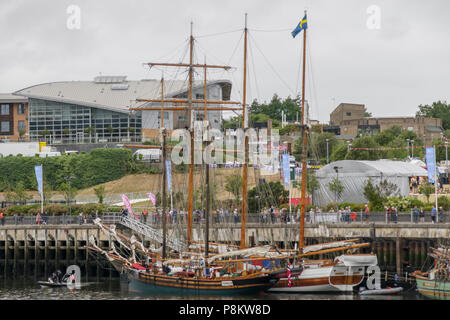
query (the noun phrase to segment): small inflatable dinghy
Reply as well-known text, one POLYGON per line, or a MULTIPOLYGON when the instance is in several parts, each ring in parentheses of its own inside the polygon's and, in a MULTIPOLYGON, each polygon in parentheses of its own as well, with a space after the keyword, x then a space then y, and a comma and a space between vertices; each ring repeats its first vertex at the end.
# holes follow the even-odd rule
POLYGON ((358 293, 361 295, 390 295, 399 293, 404 290, 403 289, 402 287, 397 287, 393 288, 390 287, 383 289, 367 289, 360 292, 358 293))

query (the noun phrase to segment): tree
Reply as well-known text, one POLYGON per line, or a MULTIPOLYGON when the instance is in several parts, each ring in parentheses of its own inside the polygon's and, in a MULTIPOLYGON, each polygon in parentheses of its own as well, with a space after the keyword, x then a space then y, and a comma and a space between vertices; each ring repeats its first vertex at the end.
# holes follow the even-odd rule
POLYGON ((440 102, 442 101, 436 101, 438 102, 433 102, 431 106, 429 105, 419 105, 419 111, 416 112, 416 117, 429 117, 438 118, 442 119, 442 125, 445 130, 450 129, 450 105, 446 101, 440 102))
POLYGON ((334 134, 329 132, 318 133, 313 134, 311 138, 311 142, 309 146, 310 153, 314 155, 317 158, 322 159, 326 159, 327 155, 327 138, 328 140, 328 156, 330 157, 335 149, 339 144, 334 134))
POLYGON ((69 183, 65 182, 63 182, 58 189, 63 195, 65 200, 67 204, 68 205, 71 200, 77 196, 78 190, 77 188, 70 186, 69 188, 69 183))
POLYGON ((370 177, 366 182, 363 193, 366 199, 370 202, 372 207, 378 210, 382 210, 384 204, 387 200, 389 198, 397 196, 399 192, 399 188, 396 184, 389 182, 385 179, 378 184, 374 183, 370 177))
POLYGON ((23 182, 18 182, 13 190, 14 195, 14 199, 16 202, 23 203, 32 198, 32 196, 27 194, 25 190, 23 182))
POLYGON ((225 190, 229 192, 234 196, 237 203, 239 203, 241 195, 242 186, 243 180, 242 176, 237 174, 236 174, 231 175, 226 177, 225 190))
POLYGON ((101 205, 103 203, 105 192, 105 188, 104 186, 100 186, 96 188, 94 188, 94 191, 98 199, 98 201, 101 205))
MULTIPOLYGON (((345 157, 346 160, 377 160, 383 157, 382 151, 377 150, 350 150, 345 157)), ((368 136, 364 136, 356 139, 352 142, 352 148, 376 148, 380 147, 375 141, 374 137, 368 136)))
POLYGON ((334 193, 336 198, 336 203, 337 203, 341 196, 344 190, 344 187, 341 181, 336 177, 332 181, 328 183, 328 188, 329 186, 330 191, 334 193))
POLYGON ((419 192, 424 194, 427 199, 427 202, 429 202, 430 195, 435 192, 435 188, 433 184, 427 183, 428 184, 424 184, 420 185, 419 190, 419 192))

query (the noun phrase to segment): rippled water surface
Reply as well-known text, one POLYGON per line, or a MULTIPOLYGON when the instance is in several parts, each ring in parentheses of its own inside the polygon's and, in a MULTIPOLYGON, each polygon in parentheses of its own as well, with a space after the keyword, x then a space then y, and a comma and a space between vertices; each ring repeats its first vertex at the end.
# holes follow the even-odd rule
POLYGON ((399 295, 385 296, 361 296, 353 294, 263 294, 252 296, 224 297, 160 295, 138 295, 135 293, 129 293, 126 284, 118 280, 110 280, 95 282, 82 283, 81 288, 72 290, 66 287, 56 288, 42 288, 38 285, 36 280, 25 279, 0 279, 0 300, 102 300, 174 300, 185 299, 208 300, 212 299, 235 300, 243 299, 270 300, 420 300, 424 299, 415 289, 411 289, 399 295))

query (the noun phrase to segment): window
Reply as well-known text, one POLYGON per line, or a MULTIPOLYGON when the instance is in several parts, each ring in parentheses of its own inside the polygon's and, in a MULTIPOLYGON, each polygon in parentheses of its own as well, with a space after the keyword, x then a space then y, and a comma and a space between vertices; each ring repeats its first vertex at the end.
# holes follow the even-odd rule
POLYGON ((178 116, 178 120, 181 121, 185 121, 185 119, 186 121, 185 116, 178 116))
POLYGON ((25 114, 25 105, 23 104, 19 104, 18 107, 18 114, 25 114))
POLYGON ((1 107, 1 115, 9 115, 9 110, 10 108, 8 104, 2 104, 1 107))
POLYGON ((1 132, 3 133, 8 132, 9 134, 10 129, 10 125, 9 121, 2 121, 1 124, 1 132))
POLYGON ((25 131, 26 130, 25 125, 25 121, 18 121, 18 128, 19 132, 21 130, 25 131))
POLYGON ((346 112, 346 116, 351 116, 351 112, 346 112))

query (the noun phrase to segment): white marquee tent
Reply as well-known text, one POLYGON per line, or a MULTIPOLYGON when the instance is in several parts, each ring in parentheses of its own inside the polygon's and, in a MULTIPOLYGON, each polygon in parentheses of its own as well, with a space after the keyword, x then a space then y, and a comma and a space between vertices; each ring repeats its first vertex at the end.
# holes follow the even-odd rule
POLYGON ((374 183, 379 183, 381 179, 396 184, 399 188, 399 196, 408 196, 409 192, 409 177, 416 176, 427 176, 427 171, 417 164, 399 161, 385 160, 369 161, 347 160, 343 160, 328 164, 317 171, 316 176, 320 186, 313 194, 313 203, 318 206, 323 206, 336 201, 336 196, 334 192, 330 191, 328 184, 337 177, 344 186, 343 193, 337 202, 365 203, 367 200, 362 193, 367 180, 371 178, 374 183))

